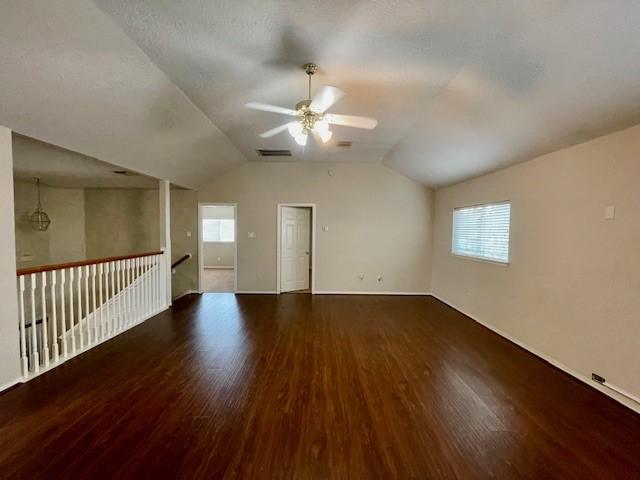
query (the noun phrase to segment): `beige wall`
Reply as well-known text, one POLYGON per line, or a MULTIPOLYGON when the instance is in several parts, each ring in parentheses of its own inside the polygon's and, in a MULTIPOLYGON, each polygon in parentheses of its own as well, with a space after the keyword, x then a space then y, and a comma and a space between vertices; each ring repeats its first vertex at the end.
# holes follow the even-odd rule
POLYGON ((15 232, 18 268, 134 253, 159 249, 159 210, 157 190, 130 189, 90 189, 41 187, 42 204, 52 222, 48 230, 43 232, 33 230, 28 220, 37 203, 36 184, 15 180, 15 232))
POLYGON ((289 202, 313 203, 317 204, 316 287, 318 291, 366 291, 427 292, 429 287, 432 194, 429 189, 378 164, 292 163, 246 163, 199 190, 199 202, 237 203, 238 243, 237 273, 239 291, 276 291, 277 204, 289 202), (248 232, 256 232, 256 238, 248 238, 248 232), (382 283, 375 281, 378 275, 385 277, 382 283), (365 274, 364 280, 359 280, 358 274, 365 274), (329 168, 334 171, 333 177, 328 174, 329 168), (329 231, 322 231, 322 226, 328 227, 329 231))
POLYGON ((535 159, 525 163, 437 191, 435 197, 435 210, 432 291, 442 299, 587 378, 595 371, 612 383, 640 397, 640 172, 640 125, 629 129, 535 159), (507 267, 454 257, 450 254, 452 209, 459 206, 506 199, 511 200, 511 264, 507 267), (616 219, 604 220, 605 206, 616 206, 616 219))
POLYGON ((235 242, 227 243, 205 242, 203 244, 203 249, 204 267, 234 267, 235 242))
POLYGON ((15 270, 16 270, 15 245, 15 232, 11 227, 14 223, 14 207, 12 145, 11 130, 0 126, 0 223, 3 227, 0 234, 0 302, 2 309, 0 316, 0 390, 11 385, 21 377, 19 358, 20 358, 19 348, 18 317, 15 270))
POLYGON ((16 250, 18 268, 54 263, 61 263, 86 259, 84 220, 84 194, 82 189, 41 186, 41 197, 44 210, 49 216, 52 222, 48 230, 43 232, 35 231, 31 226, 29 220, 37 204, 37 191, 34 183, 15 180, 14 185, 16 250))
POLYGON ((96 258, 137 253, 159 249, 160 245, 159 234, 159 203, 157 190, 131 189, 84 189, 85 217, 86 253, 89 258, 96 258))
POLYGON ((187 253, 192 253, 192 258, 177 266, 172 277, 172 297, 176 298, 188 292, 198 291, 198 201, 197 192, 190 190, 171 190, 170 194, 171 216, 171 243, 172 263, 187 253))

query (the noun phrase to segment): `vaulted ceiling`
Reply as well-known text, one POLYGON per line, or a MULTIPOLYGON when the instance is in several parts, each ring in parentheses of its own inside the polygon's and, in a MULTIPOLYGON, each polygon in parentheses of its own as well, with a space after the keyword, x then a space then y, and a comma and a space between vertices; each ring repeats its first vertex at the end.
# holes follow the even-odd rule
POLYGON ((257 161, 256 148, 289 148, 293 153, 292 161, 345 161, 380 162, 431 187, 441 186, 496 169, 640 122, 640 65, 638 24, 640 5, 637 1, 563 0, 492 2, 432 0, 290 1, 262 0, 185 1, 155 0, 69 0, 54 2, 5 2, 0 8, 0 123, 19 132, 192 188, 246 160, 257 161), (284 122, 278 115, 244 109, 245 102, 256 101, 291 107, 306 96, 306 79, 300 66, 310 60, 321 66, 314 85, 333 84, 347 93, 331 112, 372 116, 380 121, 375 131, 334 127, 334 138, 329 145, 300 147, 285 133, 265 140, 257 134, 284 122), (350 149, 335 147, 336 140, 354 141, 350 149))

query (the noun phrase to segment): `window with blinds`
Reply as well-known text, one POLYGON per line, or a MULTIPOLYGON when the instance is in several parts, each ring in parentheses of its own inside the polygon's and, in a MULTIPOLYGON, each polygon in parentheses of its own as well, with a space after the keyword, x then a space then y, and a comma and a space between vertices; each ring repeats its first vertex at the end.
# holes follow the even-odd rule
POLYGON ((206 219, 202 219, 203 242, 229 243, 234 242, 235 227, 233 219, 206 219))
POLYGON ((510 215, 511 202, 501 202, 453 209, 452 254, 496 262, 509 263, 510 215))

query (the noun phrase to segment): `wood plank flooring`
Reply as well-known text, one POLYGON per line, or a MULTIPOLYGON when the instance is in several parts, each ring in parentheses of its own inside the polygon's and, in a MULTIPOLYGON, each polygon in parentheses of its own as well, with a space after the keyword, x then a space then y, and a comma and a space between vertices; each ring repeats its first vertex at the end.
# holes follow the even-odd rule
POLYGON ((640 416, 513 345, 431 297, 418 297, 207 294, 182 298, 171 310, 158 316, 33 381, 0 395, 0 479, 172 479, 409 479, 640 479, 640 416))

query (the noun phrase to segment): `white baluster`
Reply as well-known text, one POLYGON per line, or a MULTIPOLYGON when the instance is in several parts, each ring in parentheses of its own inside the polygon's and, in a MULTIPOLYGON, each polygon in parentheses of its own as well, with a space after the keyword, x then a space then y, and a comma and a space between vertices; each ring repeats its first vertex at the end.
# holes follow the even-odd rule
POLYGON ((31 357, 32 367, 35 373, 39 372, 39 358, 37 334, 36 315, 35 288, 36 290, 36 274, 30 274, 30 292, 31 314, 31 343, 32 353, 31 357))
MULTIPOLYGON (((82 333, 82 325, 83 321, 82 308, 82 267, 76 267, 77 293, 77 327, 76 329, 78 333, 79 343, 79 347, 81 351, 84 349, 84 339, 82 333)), ((75 337, 75 331, 74 334, 75 337)))
POLYGON ((42 326, 41 334, 43 350, 44 362, 45 369, 49 366, 49 340, 48 336, 46 302, 46 287, 47 283, 46 278, 46 272, 41 272, 41 286, 40 284, 41 300, 42 326))
POLYGON ((150 288, 151 284, 150 275, 151 275, 150 268, 150 257, 146 256, 148 257, 144 257, 144 283, 145 287, 144 291, 145 295, 145 318, 149 316, 151 311, 150 304, 150 296, 151 291, 150 288))
POLYGON ((105 338, 104 319, 104 314, 103 291, 103 265, 101 262, 98 266, 98 290, 100 310, 99 320, 100 326, 100 338, 101 340, 105 338))
POLYGON ((132 323, 134 315, 133 310, 133 299, 131 283, 132 283, 132 260, 127 258, 126 263, 126 270, 127 292, 127 328, 132 323))
POLYGON ((105 282, 105 301, 106 315, 105 326, 107 338, 111 336, 111 318, 110 291, 110 283, 109 279, 110 269, 110 265, 107 261, 105 264, 104 262, 105 282))
POLYGON ((153 290, 152 297, 152 305, 153 305, 152 309, 155 314, 158 310, 157 293, 157 270, 158 266, 157 259, 157 255, 152 256, 152 292, 153 290))
POLYGON ((123 318, 122 319, 123 330, 127 328, 128 320, 128 294, 127 271, 127 264, 128 260, 124 259, 122 262, 121 274, 122 278, 122 314, 123 318))
POLYGON ((28 358, 26 342, 25 314, 24 303, 24 297, 25 287, 24 274, 18 277, 19 312, 20 344, 23 377, 27 378, 29 373, 28 364, 28 358))
POLYGON ((141 322, 146 316, 146 284, 145 265, 145 261, 146 257, 140 257, 140 278, 141 284, 140 282, 141 298, 141 322))
POLYGON ((69 273, 69 329, 71 341, 71 350, 72 354, 75 354, 77 349, 77 345, 75 333, 74 296, 74 275, 75 271, 74 268, 70 268, 69 273))
POLYGON ((89 288, 90 266, 86 265, 84 269, 85 302, 85 316, 83 328, 81 330, 81 335, 85 336, 84 335, 86 330, 86 335, 87 347, 90 347, 91 341, 89 323, 90 307, 89 288))
POLYGON ((112 334, 115 334, 117 327, 117 314, 116 303, 115 278, 116 273, 115 270, 115 262, 110 262, 110 268, 111 276, 110 274, 111 286, 111 310, 112 314, 111 328, 112 334))
POLYGON ((66 322, 66 318, 65 291, 65 271, 63 268, 60 273, 60 289, 61 311, 61 320, 62 342, 62 354, 65 359, 68 355, 67 335, 66 322))
POLYGON ((122 260, 118 260, 116 263, 116 286, 118 294, 117 308, 118 314, 118 331, 122 330, 123 326, 123 319, 122 315, 123 313, 123 309, 122 280, 122 260))
POLYGON ((136 324, 140 321, 142 317, 142 307, 141 309, 142 302, 141 295, 142 291, 140 281, 141 283, 141 266, 140 257, 135 258, 135 271, 136 285, 135 289, 136 293, 136 324))
POLYGON ((58 343, 57 322, 57 316, 56 287, 56 271, 52 269, 51 274, 51 286, 52 316, 51 329, 52 333, 53 359, 56 364, 59 360, 59 347, 58 343))
POLYGON ((96 344, 98 340, 97 323, 97 307, 96 302, 97 298, 96 285, 96 266, 94 263, 91 267, 92 279, 91 285, 92 297, 92 330, 91 328, 93 341, 96 344))
POLYGON ((157 306, 158 310, 162 309, 163 304, 162 291, 161 285, 163 280, 162 275, 162 262, 163 258, 162 255, 158 255, 157 258, 157 306))

